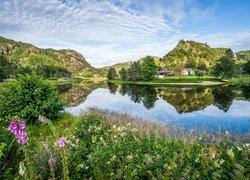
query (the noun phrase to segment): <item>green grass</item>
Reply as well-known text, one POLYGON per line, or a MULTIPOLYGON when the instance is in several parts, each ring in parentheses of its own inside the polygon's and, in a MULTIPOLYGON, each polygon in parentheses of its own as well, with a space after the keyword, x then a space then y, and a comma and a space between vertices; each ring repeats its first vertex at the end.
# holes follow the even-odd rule
POLYGON ((236 77, 238 78, 233 78, 230 80, 229 81, 230 84, 250 84, 250 77, 236 77))

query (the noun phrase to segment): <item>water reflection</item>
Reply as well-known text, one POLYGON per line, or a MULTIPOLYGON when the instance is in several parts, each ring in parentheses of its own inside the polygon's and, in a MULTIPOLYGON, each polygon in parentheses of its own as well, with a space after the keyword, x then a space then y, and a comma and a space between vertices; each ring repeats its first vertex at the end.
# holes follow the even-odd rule
POLYGON ((102 82, 103 83, 86 83, 74 85, 62 94, 66 101, 68 102, 66 111, 75 115, 81 114, 79 113, 88 107, 92 107, 94 106, 100 109, 105 109, 113 111, 124 112, 145 119, 155 121, 159 123, 168 123, 170 122, 176 126, 184 126, 184 128, 191 128, 202 127, 214 129, 218 128, 218 126, 225 129, 232 129, 247 133, 250 129, 250 101, 249 97, 250 91, 249 86, 223 86, 210 88, 202 87, 183 88, 177 87, 158 87, 139 85, 120 85, 102 82))
POLYGON ((158 100, 157 93, 156 89, 154 87, 150 86, 131 85, 126 85, 122 84, 120 88, 120 94, 124 95, 128 95, 133 102, 138 103, 143 103, 143 104, 146 109, 150 109, 154 107, 155 102, 158 100))

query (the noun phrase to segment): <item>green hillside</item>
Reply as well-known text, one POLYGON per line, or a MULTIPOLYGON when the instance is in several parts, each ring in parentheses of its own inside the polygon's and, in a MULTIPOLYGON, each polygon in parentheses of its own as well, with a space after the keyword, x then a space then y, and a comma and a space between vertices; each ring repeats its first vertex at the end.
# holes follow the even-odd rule
POLYGON ((42 49, 32 45, 33 44, 29 44, 8 39, 0 36, 0 55, 4 56, 8 61, 19 66, 27 67, 31 67, 45 66, 63 68, 75 75, 86 76, 102 76, 101 72, 97 69, 91 66, 80 53, 70 49, 55 50, 53 49, 42 49))
POLYGON ((243 61, 245 61, 250 60, 250 50, 246 51, 240 51, 236 53, 237 55, 238 60, 243 61))
POLYGON ((169 67, 167 68, 175 67, 176 64, 181 63, 182 63, 193 68, 197 67, 200 65, 204 64, 208 67, 209 67, 213 66, 220 57, 224 56, 225 53, 227 49, 225 48, 212 48, 208 45, 207 44, 193 41, 188 41, 180 40, 176 47, 162 58, 160 65, 163 67, 169 67))

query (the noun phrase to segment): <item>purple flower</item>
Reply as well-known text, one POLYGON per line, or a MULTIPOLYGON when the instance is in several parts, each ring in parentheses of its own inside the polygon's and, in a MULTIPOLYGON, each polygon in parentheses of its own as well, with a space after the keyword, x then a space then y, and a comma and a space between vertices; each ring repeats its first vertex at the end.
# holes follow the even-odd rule
POLYGON ((59 138, 57 142, 59 147, 63 148, 67 143, 67 142, 66 138, 62 137, 60 138, 59 138))
POLYGON ((50 158, 48 161, 48 165, 50 166, 54 166, 56 162, 57 161, 53 158, 50 158))
POLYGON ((46 124, 47 122, 45 118, 41 116, 37 119, 43 124, 46 124))
POLYGON ((17 140, 18 143, 23 145, 27 144, 28 140, 28 139, 26 131, 26 124, 25 122, 20 120, 21 119, 17 119, 13 118, 10 122, 10 124, 8 128, 8 130, 16 136, 17 140))

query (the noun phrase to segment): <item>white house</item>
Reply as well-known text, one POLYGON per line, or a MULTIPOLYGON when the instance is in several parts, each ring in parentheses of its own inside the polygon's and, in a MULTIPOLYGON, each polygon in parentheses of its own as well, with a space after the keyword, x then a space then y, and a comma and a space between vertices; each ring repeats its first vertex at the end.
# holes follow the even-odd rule
POLYGON ((194 75, 195 73, 193 69, 191 68, 184 68, 181 73, 181 75, 186 75, 184 76, 189 75, 194 75))

